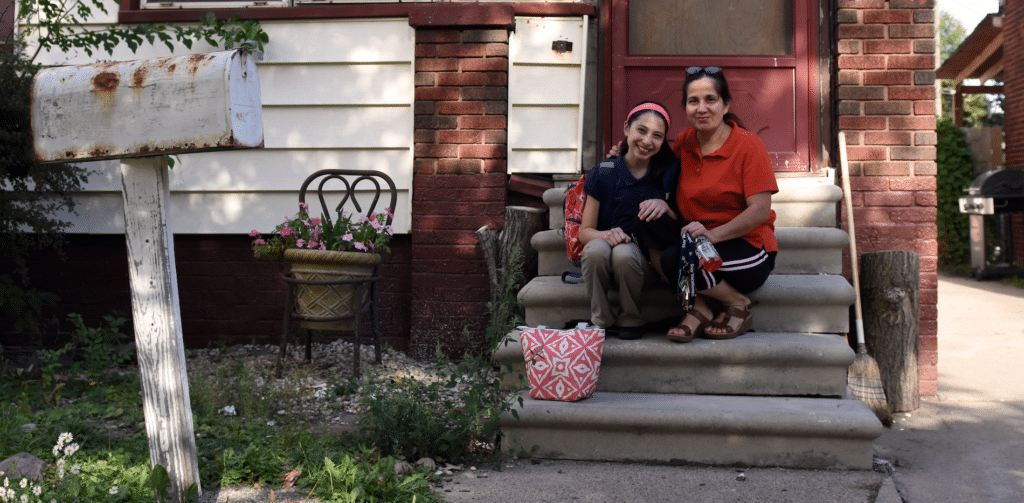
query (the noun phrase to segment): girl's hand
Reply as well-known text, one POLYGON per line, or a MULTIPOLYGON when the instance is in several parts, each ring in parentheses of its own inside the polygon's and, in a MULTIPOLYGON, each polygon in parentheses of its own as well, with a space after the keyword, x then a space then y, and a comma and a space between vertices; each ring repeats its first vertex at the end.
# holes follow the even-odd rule
POLYGON ((648 222, 656 220, 667 214, 671 215, 668 204, 666 201, 659 199, 649 199, 640 203, 638 217, 648 222))
POLYGON ((621 150, 622 144, 622 140, 616 144, 611 146, 607 154, 608 159, 609 158, 618 156, 621 150))
POLYGON ((617 227, 604 232, 603 238, 609 245, 613 247, 621 243, 627 243, 631 241, 629 236, 621 228, 617 227))

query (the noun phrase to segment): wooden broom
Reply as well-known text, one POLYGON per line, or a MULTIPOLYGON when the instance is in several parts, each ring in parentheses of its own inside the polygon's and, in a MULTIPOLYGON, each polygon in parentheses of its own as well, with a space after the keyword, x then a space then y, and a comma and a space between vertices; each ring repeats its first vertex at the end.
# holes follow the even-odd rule
POLYGON ((850 187, 850 179, 845 136, 844 132, 840 132, 838 136, 843 191, 850 239, 850 254, 853 283, 856 295, 855 304, 855 321, 857 337, 856 355, 853 363, 848 370, 848 385, 854 397, 867 404, 885 426, 892 424, 892 414, 889 409, 877 362, 867 354, 863 327, 862 308, 859 283, 858 260, 856 246, 852 198, 850 187))

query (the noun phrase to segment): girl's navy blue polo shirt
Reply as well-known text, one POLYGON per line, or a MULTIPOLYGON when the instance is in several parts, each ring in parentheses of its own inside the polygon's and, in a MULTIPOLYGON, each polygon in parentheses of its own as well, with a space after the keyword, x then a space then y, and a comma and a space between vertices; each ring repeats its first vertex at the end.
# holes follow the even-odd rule
POLYGON ((641 179, 636 179, 629 171, 620 155, 607 160, 614 163, 614 167, 596 166, 588 172, 584 184, 584 192, 590 197, 596 198, 600 203, 596 230, 603 231, 618 227, 628 231, 631 227, 632 219, 638 215, 640 202, 651 199, 661 199, 669 202, 674 207, 671 195, 674 191, 677 178, 677 168, 674 164, 666 169, 663 178, 660 182, 653 180, 651 168, 641 179))

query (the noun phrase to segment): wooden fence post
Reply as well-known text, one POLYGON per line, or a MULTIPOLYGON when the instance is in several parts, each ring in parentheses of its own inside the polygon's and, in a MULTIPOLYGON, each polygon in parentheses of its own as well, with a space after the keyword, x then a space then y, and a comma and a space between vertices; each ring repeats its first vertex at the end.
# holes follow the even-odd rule
POLYGON ((861 279, 863 313, 866 347, 878 363, 889 407, 894 413, 916 410, 920 405, 918 368, 920 303, 919 298, 919 283, 920 259, 918 254, 906 251, 881 251, 861 254, 861 279))

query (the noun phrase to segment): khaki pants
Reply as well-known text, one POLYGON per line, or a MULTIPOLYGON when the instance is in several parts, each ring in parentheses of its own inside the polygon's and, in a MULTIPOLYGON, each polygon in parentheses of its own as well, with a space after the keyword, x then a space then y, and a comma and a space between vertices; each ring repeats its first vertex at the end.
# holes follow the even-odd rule
POLYGON ((607 328, 614 324, 623 327, 636 327, 644 324, 640 309, 640 298, 646 283, 653 282, 653 271, 637 245, 633 243, 622 243, 612 248, 604 239, 594 239, 586 244, 582 252, 582 275, 591 300, 591 323, 603 328, 607 328), (608 290, 616 285, 619 293, 620 309, 616 315, 608 300, 608 290))

